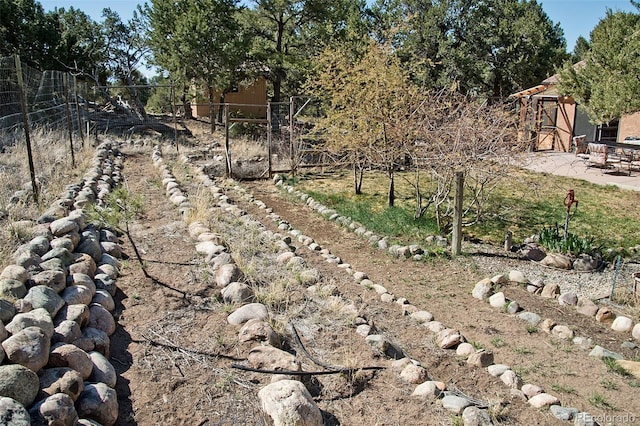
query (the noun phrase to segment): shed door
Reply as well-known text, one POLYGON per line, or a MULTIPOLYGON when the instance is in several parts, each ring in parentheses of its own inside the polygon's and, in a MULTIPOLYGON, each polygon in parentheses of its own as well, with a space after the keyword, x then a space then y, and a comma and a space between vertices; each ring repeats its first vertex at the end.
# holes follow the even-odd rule
POLYGON ((557 107, 557 103, 555 99, 552 100, 548 99, 542 99, 538 102, 537 115, 538 135, 537 146, 537 150, 554 150, 556 133, 557 107))

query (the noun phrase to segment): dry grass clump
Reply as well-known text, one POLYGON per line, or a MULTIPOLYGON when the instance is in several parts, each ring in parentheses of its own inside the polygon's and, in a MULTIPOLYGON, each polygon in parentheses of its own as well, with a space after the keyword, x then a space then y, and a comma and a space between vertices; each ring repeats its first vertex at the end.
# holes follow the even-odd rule
POLYGON ((232 158, 247 160, 261 158, 259 157, 266 158, 268 155, 268 147, 265 141, 252 140, 244 137, 243 138, 235 139, 230 142, 230 147, 232 158))
POLYGON ((255 293, 256 301, 263 304, 276 313, 284 313, 289 311, 292 307, 297 306, 301 296, 299 287, 295 281, 289 278, 284 277, 272 282, 268 285, 262 286, 255 288, 255 293))
POLYGON ((35 220, 61 193, 66 185, 78 182, 93 160, 93 140, 86 139, 83 147, 77 136, 74 143, 75 168, 72 163, 67 134, 59 131, 41 130, 32 132, 31 139, 33 164, 39 196, 39 205, 34 202, 27 152, 24 142, 20 141, 15 145, 5 146, 5 150, 0 156, 0 237, 0 255, 3 259, 2 264, 7 264, 11 253, 19 245, 29 241, 32 237, 26 227, 15 223, 22 220, 35 220))

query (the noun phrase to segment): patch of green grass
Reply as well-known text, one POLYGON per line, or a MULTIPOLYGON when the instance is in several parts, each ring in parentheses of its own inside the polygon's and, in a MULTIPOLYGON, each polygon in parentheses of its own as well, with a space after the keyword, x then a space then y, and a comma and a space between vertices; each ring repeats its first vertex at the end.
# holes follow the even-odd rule
POLYGON ((402 205, 391 207, 379 204, 375 196, 364 194, 356 196, 349 196, 343 193, 332 193, 326 194, 314 191, 306 191, 309 195, 319 202, 337 211, 342 215, 350 217, 355 221, 360 223, 366 228, 377 234, 398 238, 408 242, 423 242, 428 235, 438 234, 437 226, 434 220, 430 220, 425 216, 415 220, 412 210, 402 205))
POLYGON ((631 376, 631 375, 628 370, 627 370, 616 362, 616 359, 609 357, 605 357, 602 359, 605 364, 606 367, 609 372, 620 375, 620 376, 627 377, 631 376))
MULTIPOLYGON (((515 243, 539 232, 542 227, 564 224, 566 210, 563 201, 568 189, 573 189, 580 205, 571 219, 569 231, 585 241, 592 241, 594 247, 613 248, 635 246, 640 239, 640 209, 635 208, 640 202, 640 193, 564 177, 530 172, 515 168, 506 174, 510 178, 499 182, 482 207, 486 214, 481 221, 465 229, 466 236, 497 244, 503 243, 505 229, 512 230, 515 243)), ((410 241, 425 235, 437 234, 434 209, 430 208, 420 220, 413 220, 415 206, 413 189, 406 181, 412 179, 409 172, 398 172, 396 180, 396 208, 386 208, 386 190, 388 182, 384 174, 373 171, 366 173, 362 189, 363 195, 354 195, 352 177, 348 172, 329 177, 325 174, 316 178, 311 173, 299 181, 297 186, 304 191, 313 195, 315 199, 360 222, 375 232, 410 241)), ((428 176, 424 174, 421 185, 427 198, 430 183, 428 176)), ((465 202, 470 202, 470 191, 466 191, 465 202)))
POLYGON ((613 380, 609 379, 602 379, 600 382, 601 386, 602 386, 606 389, 613 390, 617 390, 618 388, 618 386, 613 380))
POLYGON ((506 346, 506 342, 501 338, 500 337, 496 337, 491 340, 491 343, 494 347, 499 348, 506 346))
POLYGON ((528 325, 525 327, 526 331, 530 334, 533 334, 538 332, 538 330, 537 326, 533 325, 528 325))
POLYGON ((602 409, 604 409, 615 410, 615 406, 608 401, 606 399, 603 395, 597 393, 593 393, 588 399, 589 403, 595 407, 602 409))
POLYGON ((553 385, 552 383, 551 389, 555 392, 557 392, 569 394, 575 394, 576 392, 575 388, 571 387, 571 386, 554 383, 553 385))
POLYGON ((469 343, 475 348, 473 349, 480 350, 484 349, 484 346, 480 343, 476 341, 470 341, 469 343))
POLYGON ((516 353, 517 353, 520 355, 529 355, 534 353, 534 350, 530 348, 521 346, 519 346, 514 349, 516 353))

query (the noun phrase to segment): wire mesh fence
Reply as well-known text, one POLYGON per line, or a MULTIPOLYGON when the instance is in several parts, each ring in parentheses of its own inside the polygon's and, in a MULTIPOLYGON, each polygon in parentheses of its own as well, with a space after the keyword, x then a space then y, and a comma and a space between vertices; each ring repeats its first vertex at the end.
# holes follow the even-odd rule
MULTIPOLYGON (((191 102, 184 94, 178 104, 173 85, 98 85, 91 79, 85 79, 65 72, 48 70, 40 71, 21 63, 17 57, 0 57, 0 148, 25 143, 30 150, 30 132, 58 131, 65 139, 71 164, 75 164, 74 152, 85 143, 85 138, 111 135, 127 139, 135 135, 148 135, 169 141, 176 146, 194 136, 190 129, 191 119, 206 121, 210 124, 211 137, 222 137, 226 167, 224 171, 227 175, 245 178, 267 177, 276 172, 289 172, 308 167, 329 166, 338 162, 320 148, 321 137, 313 132, 314 123, 323 112, 317 102, 310 97, 291 97, 287 102, 255 104, 209 103, 204 104, 191 102)), ((35 188, 35 172, 31 171, 35 188)))
POLYGON ((86 133, 88 118, 88 106, 86 102, 87 83, 78 81, 73 75, 59 71, 40 71, 23 64, 15 57, 2 57, 0 61, 0 143, 2 147, 23 139, 27 130, 31 129, 54 130, 64 130, 68 132, 70 137, 76 136, 82 142, 86 133))

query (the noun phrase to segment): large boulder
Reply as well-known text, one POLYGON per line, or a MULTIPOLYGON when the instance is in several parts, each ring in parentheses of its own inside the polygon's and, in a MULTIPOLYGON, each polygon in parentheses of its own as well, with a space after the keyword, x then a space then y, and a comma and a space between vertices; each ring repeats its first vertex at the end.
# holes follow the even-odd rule
POLYGON ((51 340, 51 336, 47 336, 39 327, 32 326, 22 330, 2 342, 2 346, 8 359, 13 363, 22 365, 36 372, 46 365, 48 361, 51 340))
POLYGON ((46 270, 36 274, 32 276, 31 280, 35 286, 44 285, 49 287, 57 293, 62 292, 66 286, 66 277, 63 271, 50 270, 46 270))
POLYGON ((27 303, 34 309, 43 308, 49 313, 51 317, 55 316, 65 303, 63 299, 58 294, 54 289, 45 285, 38 285, 30 288, 27 294, 24 298, 25 303, 27 303))
POLYGON ((27 290, 24 282, 8 278, 3 278, 5 279, 0 279, 0 297, 10 300, 14 300, 23 298, 26 294, 27 290))
POLYGON ((110 387, 114 388, 117 380, 117 374, 115 369, 111 363, 101 353, 93 351, 89 353, 93 366, 89 381, 94 383, 101 382, 106 384, 110 387))
POLYGON ((47 367, 68 367, 80 373, 83 380, 87 380, 91 375, 94 365, 90 356, 85 351, 74 345, 62 343, 54 346, 51 350, 47 367))
POLYGON ((48 311, 42 307, 28 312, 15 315, 11 321, 6 326, 6 330, 13 335, 28 327, 39 327, 50 339, 54 332, 54 324, 48 311))
POLYGON ((79 416, 85 418, 94 420, 104 426, 111 426, 117 421, 118 415, 118 403, 116 391, 103 383, 98 383, 94 384, 87 384, 76 402, 76 408, 79 416))
POLYGON ((29 411, 33 425, 75 426, 79 420, 77 412, 72 398, 66 394, 62 393, 58 393, 36 403, 29 411))
POLYGON ((100 304, 92 304, 89 309, 90 309, 90 315, 89 319, 88 326, 94 328, 104 331, 109 337, 115 332, 116 328, 116 323, 114 318, 112 314, 100 304))
POLYGON ((18 402, 26 407, 32 404, 35 399, 39 389, 39 379, 37 374, 32 370, 21 365, 14 364, 10 365, 4 365, 0 366, 0 396, 10 398, 18 402))
POLYGON ((269 346, 257 346, 250 350, 247 358, 252 367, 262 369, 276 371, 300 371, 301 367, 300 363, 294 355, 279 349, 269 346))
POLYGON ((80 373, 68 367, 54 367, 56 368, 43 369, 39 374, 41 393, 47 396, 51 396, 58 393, 63 393, 71 397, 73 401, 77 400, 84 387, 83 379, 80 373))
POLYGON ((281 380, 264 387, 258 393, 263 411, 271 417, 275 426, 289 426, 293 425, 302 426, 321 426, 323 423, 322 415, 307 389, 301 382, 293 380, 281 380))
POLYGON ((572 267, 572 259, 568 256, 560 254, 554 253, 550 253, 540 261, 542 265, 557 269, 561 269, 570 270, 572 267))
POLYGON ((31 421, 30 416, 23 404, 9 397, 0 397, 0 424, 14 426, 31 426, 31 421))
POLYGON ((573 269, 578 271, 582 271, 589 272, 598 270, 602 266, 602 261, 599 257, 595 257, 588 254, 583 254, 573 261, 573 269))

